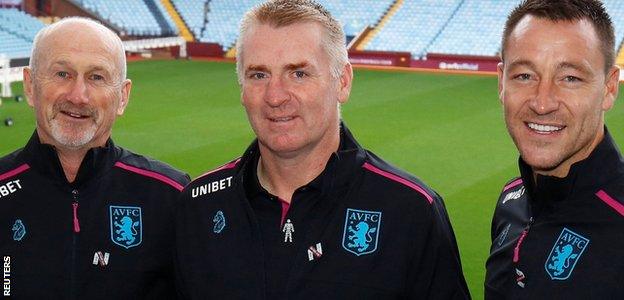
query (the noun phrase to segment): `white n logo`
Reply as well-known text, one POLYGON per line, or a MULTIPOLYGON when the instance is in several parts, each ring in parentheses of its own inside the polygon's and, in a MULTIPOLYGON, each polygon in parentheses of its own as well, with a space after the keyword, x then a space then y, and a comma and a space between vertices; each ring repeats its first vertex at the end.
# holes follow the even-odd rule
POLYGON ((310 261, 314 260, 315 258, 319 258, 321 257, 323 252, 321 243, 317 243, 315 247, 314 246, 310 246, 307 251, 309 260, 310 261))
POLYGON ((109 256, 110 256, 108 252, 105 252, 104 254, 100 251, 94 253, 93 261, 93 265, 99 265, 102 267, 108 265, 109 260, 109 256))

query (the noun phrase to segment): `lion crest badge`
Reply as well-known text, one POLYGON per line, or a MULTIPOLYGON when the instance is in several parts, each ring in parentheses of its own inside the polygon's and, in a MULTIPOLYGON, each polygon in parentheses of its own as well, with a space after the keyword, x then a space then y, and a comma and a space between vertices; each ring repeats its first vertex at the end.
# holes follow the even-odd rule
POLYGON ((118 206, 110 206, 110 219, 111 239, 113 243, 127 249, 140 245, 142 241, 142 215, 140 207, 118 206))
POLYGON ((581 256, 587 247, 590 241, 586 238, 564 227, 555 243, 545 263, 545 268, 552 280, 565 280, 569 278, 581 256))
POLYGON ((358 256, 372 253, 377 251, 379 234, 381 225, 382 212, 360 210, 348 208, 346 212, 345 222, 342 243, 342 245, 345 250, 358 256))

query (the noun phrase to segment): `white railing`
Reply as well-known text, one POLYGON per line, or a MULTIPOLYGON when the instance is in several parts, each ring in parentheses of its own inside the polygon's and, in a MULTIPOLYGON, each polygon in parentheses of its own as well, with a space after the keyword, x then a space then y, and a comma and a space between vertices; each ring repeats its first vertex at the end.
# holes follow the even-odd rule
POLYGON ((125 50, 130 52, 134 52, 147 49, 163 48, 165 47, 180 46, 180 57, 187 57, 186 48, 186 41, 181 37, 167 37, 165 38, 142 39, 140 40, 129 40, 123 42, 125 50))
POLYGON ((4 55, 0 54, 0 80, 1 90, 0 95, 3 97, 12 97, 11 83, 14 82, 23 80, 22 71, 23 73, 23 67, 18 67, 10 68, 10 60, 4 55))

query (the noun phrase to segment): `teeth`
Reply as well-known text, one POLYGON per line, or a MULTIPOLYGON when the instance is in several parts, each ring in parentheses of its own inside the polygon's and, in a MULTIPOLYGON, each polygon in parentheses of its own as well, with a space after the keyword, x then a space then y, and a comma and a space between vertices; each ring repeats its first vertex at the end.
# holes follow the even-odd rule
POLYGON ((549 125, 545 125, 533 123, 528 123, 528 127, 534 130, 542 132, 552 132, 561 130, 564 127, 553 126, 549 125))
POLYGON ((69 115, 75 118, 80 118, 83 116, 79 115, 81 114, 69 113, 69 115))
POLYGON ((273 121, 278 122, 284 122, 289 121, 293 119, 292 117, 284 117, 280 118, 273 118, 273 121))

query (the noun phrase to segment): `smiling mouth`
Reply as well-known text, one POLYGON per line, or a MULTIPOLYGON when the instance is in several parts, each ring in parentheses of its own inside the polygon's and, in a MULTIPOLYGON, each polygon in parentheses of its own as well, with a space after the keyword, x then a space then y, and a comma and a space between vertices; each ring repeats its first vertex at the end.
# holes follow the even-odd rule
POLYGON ((61 113, 72 118, 79 119, 86 119, 90 117, 89 115, 84 115, 79 113, 68 111, 66 111, 62 110, 61 113))
POLYGON ((273 118, 269 117, 268 119, 272 122, 286 122, 290 121, 294 119, 294 117, 285 117, 273 118))
POLYGON ((525 122, 526 126, 533 131, 536 132, 540 134, 550 134, 558 132, 567 127, 565 126, 550 125, 534 123, 529 122, 525 122))

